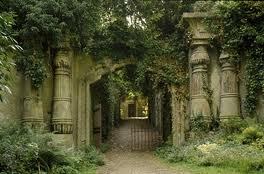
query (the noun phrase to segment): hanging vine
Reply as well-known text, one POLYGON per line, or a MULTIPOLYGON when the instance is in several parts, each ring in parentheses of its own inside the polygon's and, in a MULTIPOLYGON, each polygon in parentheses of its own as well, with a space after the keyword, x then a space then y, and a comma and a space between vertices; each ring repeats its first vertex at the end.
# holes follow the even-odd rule
POLYGON ((258 97, 264 86, 264 26, 262 22, 258 22, 264 18, 264 2, 260 1, 218 1, 214 2, 210 1, 208 2, 200 2, 196 3, 195 9, 199 11, 205 11, 210 12, 216 17, 213 19, 208 19, 205 21, 210 31, 215 34, 213 38, 214 42, 221 49, 228 51, 231 56, 232 61, 238 65, 245 65, 246 71, 246 75, 243 80, 246 82, 247 93, 244 105, 248 113, 249 114, 254 115, 256 112, 258 97), (216 18, 220 20, 215 20, 216 18))

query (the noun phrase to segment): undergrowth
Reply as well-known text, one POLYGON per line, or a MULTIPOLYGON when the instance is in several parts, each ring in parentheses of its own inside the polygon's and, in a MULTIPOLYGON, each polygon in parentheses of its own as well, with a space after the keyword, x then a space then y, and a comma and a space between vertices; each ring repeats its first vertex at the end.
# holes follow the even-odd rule
POLYGON ((86 173, 89 173, 89 170, 93 170, 97 166, 103 165, 104 163, 101 152, 97 151, 96 147, 90 146, 86 146, 79 149, 69 149, 61 147, 56 146, 53 142, 53 136, 51 133, 47 133, 42 130, 33 130, 29 127, 23 126, 19 123, 8 121, 0 122, 0 174, 37 174, 41 173, 50 174, 80 174, 85 167, 86 173))
POLYGON ((195 136, 195 132, 193 132, 194 136, 193 136, 187 141, 185 145, 178 147, 174 146, 170 143, 165 143, 160 147, 156 149, 155 154, 159 157, 166 160, 171 163, 180 163, 184 162, 189 164, 193 164, 197 166, 209 167, 230 168, 235 168, 239 173, 260 172, 264 172, 264 126, 260 124, 252 123, 244 121, 231 120, 231 121, 225 123, 220 127, 218 131, 214 132, 205 131, 201 139, 201 131, 198 136, 195 136))

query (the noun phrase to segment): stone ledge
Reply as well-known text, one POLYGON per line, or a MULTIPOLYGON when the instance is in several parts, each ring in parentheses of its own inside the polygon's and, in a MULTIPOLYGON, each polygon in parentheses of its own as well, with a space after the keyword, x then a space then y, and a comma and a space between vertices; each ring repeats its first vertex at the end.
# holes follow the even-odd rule
POLYGON ((213 15, 209 13, 205 12, 186 12, 185 14, 184 12, 182 16, 183 18, 188 20, 189 19, 198 18, 213 17, 213 15))

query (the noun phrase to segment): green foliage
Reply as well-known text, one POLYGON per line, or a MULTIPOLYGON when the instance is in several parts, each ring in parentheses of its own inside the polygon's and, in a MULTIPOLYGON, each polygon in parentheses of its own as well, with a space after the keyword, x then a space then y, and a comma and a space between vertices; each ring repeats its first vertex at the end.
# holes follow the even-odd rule
POLYGON ((101 1, 71 0, 60 0, 62 1, 48 0, 44 1, 40 0, 5 0, 0 2, 0 12, 10 12, 14 13, 16 22, 14 28, 14 29, 17 34, 17 39, 25 50, 22 55, 19 55, 17 61, 18 69, 25 73, 32 81, 32 85, 37 88, 41 85, 46 76, 45 66, 44 61, 53 58, 57 48, 63 47, 62 42, 64 42, 66 37, 71 42, 74 48, 78 48, 83 51, 89 42, 90 42, 93 35, 97 28, 100 21, 101 1))
POLYGON ((243 129, 248 126, 248 123, 244 120, 233 119, 229 119, 226 121, 221 122, 221 128, 226 134, 241 133, 243 129))
POLYGON ((13 15, 14 14, 8 13, 0 13, 0 101, 3 101, 3 94, 6 92, 11 93, 10 88, 9 90, 10 74, 11 69, 13 66, 13 62, 11 58, 12 56, 11 54, 18 51, 19 50, 21 50, 21 47, 19 47, 17 42, 14 38, 12 32, 12 25, 14 24, 13 15))
POLYGON ((193 116, 190 118, 190 128, 192 132, 204 132, 209 131, 209 123, 206 123, 205 119, 204 121, 204 116, 202 114, 198 114, 193 116))
POLYGON ((52 169, 52 174, 77 174, 79 173, 78 170, 75 169, 70 166, 54 166, 52 169))
POLYGON ((85 161, 86 161, 91 164, 98 165, 96 166, 100 166, 104 165, 103 157, 102 156, 100 152, 93 146, 86 146, 81 150, 83 150, 85 155, 84 156, 85 161))
POLYGON ((176 163, 181 162, 187 163, 194 164, 198 166, 206 166, 204 167, 213 166, 223 168, 233 168, 240 173, 247 173, 256 171, 263 172, 264 168, 263 133, 263 125, 251 125, 247 127, 238 131, 236 127, 233 133, 221 130, 212 134, 210 133, 204 134, 202 140, 195 137, 191 139, 183 146, 179 147, 175 147, 169 144, 165 144, 164 146, 157 148, 155 154, 159 157, 164 159, 172 163, 176 163))
POLYGON ((155 150, 155 154, 161 158, 163 158, 167 160, 172 163, 174 163, 178 162, 183 161, 184 156, 183 155, 180 151, 181 151, 181 149, 177 147, 169 145, 164 146, 160 147, 155 150))
POLYGON ((32 54, 25 51, 23 54, 16 59, 16 65, 19 70, 22 71, 27 78, 31 79, 31 85, 36 89, 40 87, 42 83, 45 79, 47 77, 47 73, 43 57, 45 56, 38 54, 42 52, 36 52, 32 54))
MULTIPOLYGON (((98 59, 102 57, 109 57, 113 59, 118 59, 132 57, 140 59, 150 58, 161 57, 172 58, 185 66, 187 65, 188 43, 186 37, 187 27, 181 20, 182 13, 190 10, 191 4, 195 1, 141 1, 123 0, 114 2, 109 0, 104 1, 66 0, 56 1, 52 0, 48 0, 44 2, 40 0, 6 0, 0 3, 0 11, 14 12, 16 15, 16 24, 14 28, 18 34, 17 37, 22 44, 23 48, 26 50, 21 59, 17 59, 19 64, 18 68, 23 70, 32 80, 35 87, 39 87, 42 83, 45 76, 44 61, 39 61, 39 59, 49 59, 53 57, 57 47, 60 47, 65 38, 70 40, 74 48, 79 48, 98 59), (37 60, 31 61, 31 57, 37 60), (38 52, 34 56, 34 51, 38 52)), ((180 80, 172 75, 174 67, 168 66, 160 68, 165 70, 161 74, 156 72, 155 77, 158 79, 168 82, 180 80)))
POLYGON ((15 173, 28 174, 36 173, 39 171, 55 174, 67 174, 69 173, 74 174, 80 173, 83 167, 92 168, 104 164, 102 156, 95 148, 91 146, 85 147, 80 150, 67 150, 62 147, 56 147, 51 139, 53 139, 51 134, 48 134, 40 130, 33 130, 18 123, 14 122, 7 121, 2 121, 0 125, 0 136, 1 140, 0 145, 0 173, 11 174, 15 173))
POLYGON ((110 145, 106 143, 102 143, 99 148, 102 153, 106 153, 110 148, 110 145))
POLYGON ((210 1, 208 2, 204 2, 199 4, 197 10, 200 11, 204 11, 205 9, 215 15, 215 18, 206 20, 206 22, 210 31, 216 35, 212 38, 218 42, 218 46, 217 46, 231 54, 232 60, 233 62, 238 64, 242 63, 246 65, 246 75, 244 80, 246 81, 247 93, 246 99, 244 103, 247 110, 249 114, 254 115, 256 108, 258 95, 263 88, 264 84, 264 52, 263 48, 264 44, 264 29, 263 24, 259 21, 263 18, 264 14, 263 10, 264 6, 264 3, 260 1, 218 1, 214 2, 210 1), (215 20, 216 17, 220 20, 215 20))
POLYGON ((258 139, 262 139, 264 136, 264 135, 263 127, 261 131, 261 128, 257 127, 256 127, 251 126, 243 130, 241 137, 241 140, 243 144, 250 144, 257 141, 258 139))
MULTIPOLYGON (((44 136, 40 134, 40 135, 35 134, 33 131, 16 123, 11 122, 9 123, 1 123, 0 128, 0 136, 1 140, 0 145, 0 171, 8 173, 24 173, 22 174, 32 173, 37 170, 40 163, 39 152, 41 147, 48 145, 48 142, 51 141, 50 137, 47 135, 44 136)), ((47 150, 52 147, 48 146, 44 149, 47 150)))

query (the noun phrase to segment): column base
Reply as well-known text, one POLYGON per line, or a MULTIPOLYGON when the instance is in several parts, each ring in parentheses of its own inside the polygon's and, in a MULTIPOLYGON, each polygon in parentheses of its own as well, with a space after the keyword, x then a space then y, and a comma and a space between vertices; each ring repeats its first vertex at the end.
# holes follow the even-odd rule
POLYGON ((46 124, 45 124, 43 119, 40 119, 29 117, 25 118, 23 118, 22 121, 23 125, 29 126, 30 128, 37 129, 41 129, 46 127, 46 124))
POLYGON ((62 118, 53 118, 52 121, 52 131, 56 134, 72 134, 73 132, 73 128, 72 119, 62 118))
POLYGON ((197 117, 195 116, 201 115, 203 116, 205 120, 210 117, 210 108, 208 103, 206 99, 202 98, 198 98, 192 97, 191 104, 191 108, 192 106, 191 111, 192 117, 197 117))
POLYGON ((56 146, 63 146, 69 148, 73 147, 74 146, 73 135, 71 134, 54 134, 53 137, 53 141, 56 146))
POLYGON ((241 120, 240 116, 236 115, 220 115, 219 117, 221 122, 226 122, 230 120, 237 120, 237 121, 241 120))

